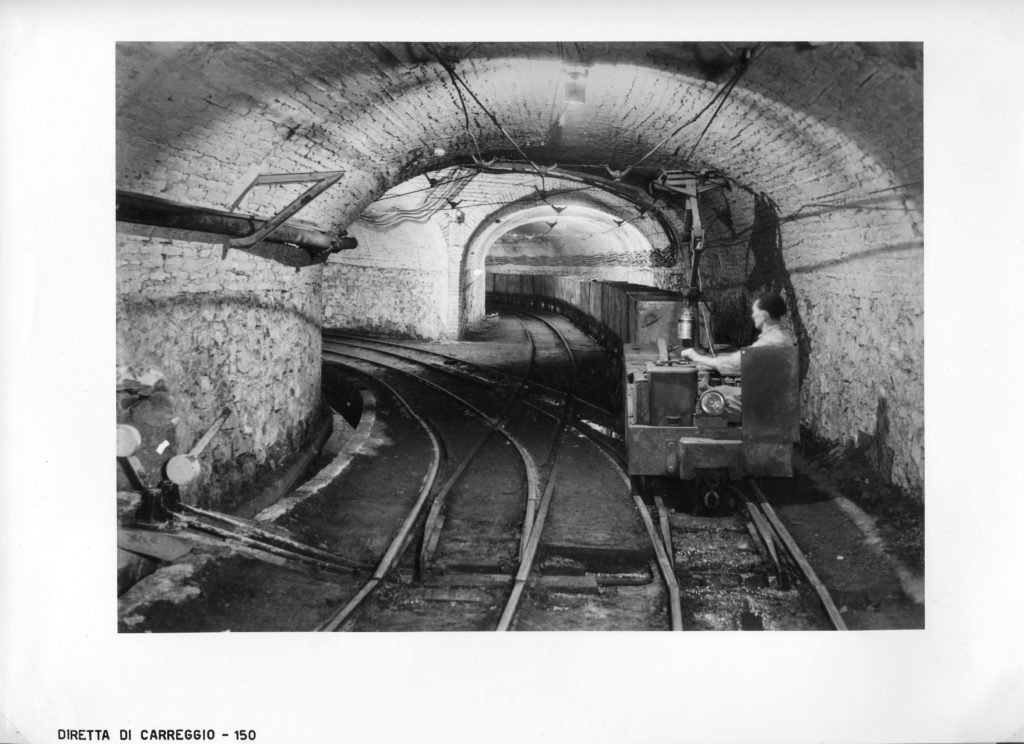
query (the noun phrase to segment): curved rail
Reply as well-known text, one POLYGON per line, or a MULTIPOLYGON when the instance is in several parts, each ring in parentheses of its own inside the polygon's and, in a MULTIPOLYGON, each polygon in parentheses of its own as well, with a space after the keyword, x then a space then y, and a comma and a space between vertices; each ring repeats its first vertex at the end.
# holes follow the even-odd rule
MULTIPOLYGON (((534 562, 554 492, 555 477, 558 465, 557 455, 561 445, 565 431, 572 418, 572 410, 573 396, 565 392, 562 418, 559 422, 558 428, 545 462, 550 466, 543 496, 540 504, 534 515, 529 515, 523 529, 520 562, 511 591, 495 631, 504 632, 510 629, 527 583, 532 572, 534 562)), ((562 335, 549 324, 545 323, 556 335, 565 347, 571 364, 573 380, 576 374, 576 362, 574 354, 562 335)), ((519 317, 520 324, 531 345, 531 360, 536 352, 536 344, 532 334, 519 317)))
MULTIPOLYGON (((669 594, 669 603, 671 623, 674 631, 683 631, 682 621, 681 598, 673 564, 670 532, 667 519, 667 511, 661 503, 658 504, 661 533, 656 530, 647 508, 639 494, 633 491, 631 482, 622 464, 611 457, 630 492, 647 531, 656 555, 658 565, 669 594)), ((517 311, 517 313, 528 315, 537 319, 544 323, 556 334, 568 351, 573 367, 574 377, 576 368, 575 358, 567 341, 558 329, 546 319, 533 313, 517 311)), ((610 457, 608 452, 599 447, 604 454, 610 457)))
MULTIPOLYGON (((663 544, 661 537, 655 529, 647 509, 639 495, 633 492, 631 482, 620 459, 612 455, 601 442, 595 442, 600 452, 613 464, 633 498, 652 544, 663 580, 668 591, 671 626, 673 631, 683 631, 682 620, 681 598, 670 555, 663 544)), ((554 459, 539 510, 536 527, 532 533, 511 594, 498 626, 497 630, 501 631, 509 628, 529 576, 554 491, 555 475, 558 463, 554 459)), ((570 345, 559 329, 545 318, 533 313, 516 311, 518 315, 527 315, 540 321, 550 328, 566 349, 572 367, 573 381, 577 370, 577 361, 570 345)), ((563 424, 559 430, 558 439, 552 449, 551 459, 555 456, 567 423, 572 420, 572 405, 576 398, 566 391, 563 424)))
MULTIPOLYGON (((566 428, 563 421, 548 458, 554 460, 551 467, 543 496, 523 551, 523 555, 514 582, 513 587, 496 629, 498 631, 506 631, 510 628, 527 582, 532 571, 534 561, 553 495, 557 462, 556 455, 566 428)), ((565 421, 569 419, 568 406, 565 421)))
POLYGON ((440 440, 434 427, 422 418, 394 388, 380 380, 375 382, 386 388, 424 429, 431 441, 432 449, 432 460, 415 503, 378 564, 371 578, 353 598, 337 613, 320 625, 316 630, 329 632, 338 629, 374 590, 390 571, 401 552, 423 507, 434 485, 440 465, 442 449, 440 440))
MULTIPOLYGON (((639 494, 633 493, 632 484, 625 470, 624 457, 606 442, 595 436, 589 427, 574 424, 571 416, 566 419, 571 427, 594 443, 605 458, 609 460, 619 474, 626 488, 630 491, 652 544, 662 578, 668 591, 671 625, 673 630, 682 630, 682 620, 681 597, 673 566, 671 540, 665 541, 664 537, 658 533, 639 494)), ((487 367, 446 355, 390 342, 380 342, 369 338, 333 333, 334 338, 353 339, 371 344, 378 344, 433 355, 498 374, 503 377, 510 377, 507 374, 487 367)), ((477 382, 483 382, 480 378, 448 368, 429 364, 395 352, 367 349, 374 352, 421 364, 442 373, 450 376, 477 382)), ((531 316, 544 323, 554 332, 568 351, 574 370, 576 365, 576 360, 567 341, 557 328, 545 319, 534 314, 516 310, 517 314, 531 316)), ((528 554, 529 539, 535 528, 527 521, 524 525, 520 565, 531 558, 528 554)), ((529 386, 566 396, 564 392, 532 382, 529 386)), ((352 343, 348 340, 334 340, 329 342, 359 348, 367 348, 357 343, 352 343)), ((556 417, 549 411, 526 400, 527 404, 551 418, 556 417)), ((667 533, 667 519, 659 513, 663 533, 667 533)), ((547 508, 542 499, 539 511, 543 511, 547 508)), ((568 395, 567 400, 578 401, 574 396, 568 395)), ((517 584, 521 582, 517 571, 517 584)), ((536 526, 543 527, 542 521, 536 526)), ((549 482, 553 483, 553 479, 549 477, 549 482)), ((563 408, 563 416, 567 410, 563 408)))
MULTIPOLYGON (((532 545, 535 554, 544 517, 534 517, 538 476, 536 465, 521 443, 508 433, 501 422, 506 416, 515 401, 515 394, 506 402, 501 416, 494 420, 482 411, 451 391, 406 371, 378 362, 374 362, 352 354, 327 351, 325 355, 344 356, 391 369, 437 389, 457 401, 468 410, 490 426, 492 431, 500 431, 517 450, 521 457, 527 472, 527 515, 524 519, 523 535, 529 530, 529 538, 521 543, 520 563, 513 589, 512 598, 496 630, 506 630, 532 566, 532 554, 526 558, 527 546, 532 545), (534 524, 535 519, 539 519, 539 524, 534 524)), ((438 522, 441 509, 438 505, 463 473, 470 462, 486 441, 486 437, 480 440, 462 460, 433 502, 424 529, 424 543, 420 556, 422 564, 429 556, 429 552, 439 539, 440 529, 438 522)), ((330 630, 338 627, 373 589, 383 576, 375 574, 374 578, 325 629, 330 630)), ((550 502, 550 488, 553 478, 549 477, 549 484, 544 496, 550 502)), ((396 539, 399 545, 404 542, 404 535, 396 539)), ((557 447, 557 441, 549 456, 549 460, 557 447)))
POLYGON ((848 629, 828 590, 820 580, 793 538, 773 509, 763 492, 754 480, 749 480, 750 486, 754 493, 753 501, 739 488, 733 486, 732 490, 747 506, 756 522, 766 520, 766 525, 760 529, 770 531, 766 540, 777 540, 785 547, 793 561, 818 595, 826 615, 835 630, 844 631, 848 629), (759 512, 763 516, 758 519, 759 512))
MULTIPOLYGON (((423 365, 443 374, 490 387, 494 382, 444 366, 434 365, 404 354, 372 348, 372 344, 379 344, 414 352, 437 356, 462 362, 456 358, 392 342, 380 342, 362 337, 355 337, 358 343, 348 340, 339 340, 339 333, 333 338, 323 343, 364 349, 380 354, 423 365)), ((624 467, 624 459, 620 453, 616 451, 598 434, 593 425, 583 419, 583 426, 571 421, 569 425, 603 449, 619 462, 619 467, 624 467)), ((524 396, 521 402, 542 414, 557 421, 561 417, 536 402, 524 396)), ((536 389, 554 396, 564 396, 564 392, 536 383, 527 383, 526 387, 536 389)), ((467 361, 463 363, 519 382, 521 379, 496 370, 467 361)), ((584 404, 609 417, 613 414, 572 396, 575 405, 584 404)), ((328 351, 325 345, 324 352, 328 351)))
MULTIPOLYGON (((458 481, 465 469, 489 438, 490 431, 487 437, 482 437, 466 456, 453 473, 433 502, 424 529, 424 538, 420 555, 420 565, 425 567, 440 537, 440 522, 446 496, 458 481)), ((526 372, 519 381, 516 389, 506 401, 497 419, 500 423, 506 421, 513 404, 519 399, 525 387, 526 381, 533 372, 536 348, 530 336, 531 352, 526 372)), ((532 526, 537 504, 536 488, 530 488, 527 495, 526 512, 520 545, 519 557, 521 561, 528 536, 528 530, 532 526)), ((469 379, 476 380, 480 379, 469 375, 469 379)), ((439 369, 431 364, 431 369, 439 369)), ((490 386, 490 381, 483 381, 490 386)))
MULTIPOLYGON (((431 350, 392 341, 388 341, 364 335, 325 330, 323 334, 324 338, 343 343, 354 341, 369 344, 392 347, 436 357, 481 370, 498 377, 518 380, 515 376, 495 368, 431 350)), ((610 419, 617 419, 617 414, 589 401, 573 396, 575 402, 578 408, 591 410, 610 419)), ((528 386, 551 395, 562 395, 561 391, 540 383, 532 382, 528 386)), ((435 366, 435 368, 482 383, 491 384, 491 381, 475 377, 468 373, 461 373, 451 369, 435 366)), ((531 314, 524 311, 516 311, 521 314, 531 314)))
MULTIPOLYGON (((478 414, 495 430, 499 430, 516 447, 526 464, 528 476, 528 492, 523 530, 520 545, 519 558, 522 560, 535 517, 538 499, 537 492, 539 488, 532 459, 519 442, 504 431, 502 423, 507 417, 512 405, 520 399, 528 378, 532 374, 535 358, 535 348, 532 337, 528 335, 532 347, 526 373, 517 382, 517 388, 507 400, 497 419, 493 419, 458 396, 427 380, 413 375, 417 379, 454 397, 464 406, 478 414)), ((425 566, 437 544, 440 534, 439 526, 447 495, 457 482, 462 473, 479 450, 487 441, 486 437, 479 441, 463 460, 432 502, 424 529, 424 537, 419 556, 419 566, 425 566)), ((471 375, 427 363, 402 354, 370 348, 359 344, 335 340, 328 343, 352 347, 422 365, 443 374, 484 384, 491 388, 493 383, 471 375)), ((358 356, 325 348, 322 353, 339 355, 359 359, 364 359, 358 356)), ((554 417, 547 410, 526 402, 541 413, 554 417)), ((389 365, 381 365, 408 375, 409 373, 389 365)), ((399 344, 386 344, 407 349, 399 344)))
MULTIPOLYGON (((521 311, 516 311, 517 316, 526 315, 540 321, 552 331, 559 340, 566 350, 572 369, 572 377, 574 383, 577 373, 577 361, 574 353, 570 345, 567 340, 558 328, 547 319, 541 316, 531 312, 521 311)), ((574 398, 570 392, 566 391, 562 391, 563 395, 574 398)))
MULTIPOLYGON (((567 400, 559 427, 546 459, 551 464, 542 504, 538 509, 536 505, 536 475, 531 479, 531 470, 536 473, 532 459, 519 442, 506 431, 503 423, 523 388, 532 370, 537 348, 533 338, 524 323, 524 330, 531 345, 531 359, 527 374, 521 380, 516 392, 507 399, 498 418, 494 419, 456 394, 432 382, 407 371, 379 362, 375 362, 355 354, 325 350, 324 355, 349 357, 397 371, 435 388, 452 398, 495 430, 499 431, 517 448, 527 469, 529 493, 521 540, 520 559, 513 587, 496 630, 501 631, 508 630, 531 571, 554 488, 558 449, 572 413, 571 396, 565 395, 567 400)), ((442 495, 447 493, 485 442, 481 439, 467 455, 434 500, 424 528, 424 545, 421 555, 421 562, 436 543, 441 529, 437 525, 441 508, 442 495)), ((575 370, 575 359, 566 343, 570 359, 575 370)), ((374 350, 367 350, 371 353, 382 353, 374 350)))
MULTIPOLYGON (((523 462, 527 477, 527 503, 538 501, 539 479, 538 469, 532 457, 520 441, 505 428, 504 420, 515 399, 508 401, 499 417, 493 418, 460 396, 433 382, 415 374, 381 362, 375 362, 351 353, 324 350, 323 354, 357 359, 366 363, 373 364, 400 373, 437 390, 456 401, 472 414, 490 427, 492 431, 497 431, 515 448, 523 462)), ((469 455, 460 465, 459 475, 463 471, 467 463, 483 445, 484 439, 477 443, 469 455)), ((455 483, 449 479, 445 492, 455 483)))
MULTIPOLYGON (((526 560, 528 545, 535 526, 538 505, 535 500, 528 500, 524 520, 523 528, 521 532, 519 558, 521 567, 526 560)), ((517 396, 525 387, 526 382, 532 373, 535 364, 537 348, 533 336, 520 319, 520 324, 530 345, 530 355, 527 370, 523 377, 517 390, 517 396)))

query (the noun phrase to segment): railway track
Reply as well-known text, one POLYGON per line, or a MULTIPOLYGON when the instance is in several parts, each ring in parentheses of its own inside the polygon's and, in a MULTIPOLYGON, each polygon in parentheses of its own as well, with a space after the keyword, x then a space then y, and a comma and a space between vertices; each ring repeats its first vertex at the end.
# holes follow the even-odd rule
MULTIPOLYGON (((501 317, 507 331, 521 338, 524 350, 510 372, 391 341, 325 334, 324 359, 332 375, 352 377, 377 390, 378 439, 371 438, 368 456, 356 458, 340 478, 262 523, 182 505, 174 518, 180 533, 214 545, 231 544, 246 557, 296 569, 296 591, 315 586, 319 599, 303 598, 303 617, 314 618, 317 630, 334 630, 779 629, 837 627, 815 577, 800 578, 805 563, 765 499, 754 490, 729 491, 739 508, 712 516, 690 516, 668 494, 636 488, 624 470, 620 440, 599 435, 580 413, 577 352, 584 344, 559 316, 521 311, 501 317)), ((257 570, 244 586, 258 586, 257 570)), ((284 572, 274 578, 283 593, 284 572)), ((194 618, 184 607, 175 616, 194 618)))
MULTIPOLYGON (((650 513, 657 514, 661 540, 667 557, 667 569, 683 576, 682 598, 695 628, 766 629, 847 629, 839 609, 754 480, 729 486, 728 490, 741 511, 702 519, 682 512, 670 513, 662 495, 655 490, 645 494, 651 505, 650 512, 637 487, 630 490, 653 536, 650 513)), ((555 329, 551 319, 574 328, 568 320, 555 313, 530 313, 517 307, 515 313, 532 315, 555 329)), ((672 484, 682 489, 683 483, 672 484)))
MULTIPOLYGON (((555 392, 562 396, 557 417, 549 406, 536 405, 528 416, 523 415, 524 407, 518 406, 517 416, 505 423, 511 409, 516 408, 529 383, 531 364, 511 395, 507 396, 500 416, 475 406, 478 419, 500 424, 510 443, 518 441, 509 430, 518 428, 521 438, 517 446, 524 455, 523 462, 537 461, 540 465, 543 495, 533 509, 534 500, 527 496, 520 536, 518 563, 510 582, 509 594, 496 626, 499 630, 512 629, 521 602, 527 603, 524 613, 535 624, 554 594, 583 590, 590 593, 589 604, 600 604, 598 582, 619 586, 652 584, 650 575, 639 578, 635 567, 632 575, 580 571, 579 566, 587 562, 586 550, 574 555, 571 546, 559 556, 558 545, 544 544, 545 527, 550 517, 557 530, 582 526, 581 516, 576 510, 580 504, 565 506, 564 500, 573 501, 573 493, 562 499, 560 492, 566 490, 565 483, 559 483, 562 467, 579 459, 579 452, 562 456, 567 440, 570 448, 587 447, 592 461, 601 463, 604 476, 612 474, 621 481, 619 502, 629 498, 628 481, 618 462, 593 446, 578 430, 587 428, 574 420, 574 404, 571 392, 574 375, 570 373, 566 389, 555 392), (537 581, 532 580, 539 555, 548 559, 546 575, 537 581), (558 558, 573 561, 573 571, 568 574, 559 571, 558 558), (553 591, 527 592, 531 585, 555 587, 553 591), (547 419, 544 436, 537 436, 541 419, 547 419)), ((453 371, 449 365, 437 365, 396 350, 393 343, 386 352, 363 339, 349 342, 333 337, 325 345, 325 359, 343 359, 346 365, 354 365, 364 374, 373 374, 367 364, 409 377, 409 384, 426 385, 436 392, 443 391, 466 410, 470 406, 465 389, 469 380, 479 386, 488 386, 492 381, 478 369, 453 371), (436 381, 441 376, 456 378, 460 390, 455 393, 436 381), (423 367, 418 374, 409 367, 417 362, 423 367)), ((437 583, 438 574, 431 576, 429 560, 441 538, 439 514, 443 513, 447 497, 434 500, 424 525, 417 564, 411 576, 426 586, 437 583)), ((542 318, 527 315, 519 320, 530 347, 531 360, 537 353, 536 333, 547 333, 563 350, 568 369, 573 370, 576 362, 571 346, 556 327, 542 318)), ((648 529, 646 538, 655 540, 642 551, 660 556, 661 574, 669 583, 671 626, 681 628, 678 596, 664 550, 656 531, 648 529)), ((455 580, 460 591, 448 595, 455 596, 491 591, 502 584, 500 570, 484 577, 480 586, 473 586, 465 571, 459 571, 455 580)), ((471 461, 483 451, 482 443, 476 447, 452 470, 447 483, 436 492, 444 496, 456 489, 457 479, 474 467, 471 461)), ((411 583, 387 597, 392 607, 415 605, 409 598, 411 583)), ((606 559, 616 552, 614 544, 590 545, 592 553, 602 553, 606 559)), ((636 532, 632 546, 627 545, 622 554, 633 557, 635 566, 643 568, 646 558, 636 562, 636 532)), ((639 523, 647 517, 645 509, 633 518, 639 523)), ((574 483, 575 498, 579 502, 580 483, 574 483)), ((327 629, 339 628, 342 623, 330 622, 327 629)), ((547 387, 541 394, 550 397, 552 389, 547 387)), ((471 540, 466 535, 450 539, 471 540)), ((492 399, 486 402, 493 408, 496 402, 492 399)))
MULTIPOLYGON (((598 438, 604 458, 615 464, 614 473, 633 500, 656 559, 648 573, 648 582, 660 577, 671 627, 681 628, 684 610, 694 628, 734 628, 823 627, 818 613, 800 609, 815 602, 797 584, 794 562, 779 566, 779 555, 786 550, 778 532, 766 539, 746 513, 703 518, 669 511, 661 494, 643 493, 632 487, 622 467, 621 452, 612 440, 598 438)), ((538 330, 547 333, 562 350, 569 373, 562 375, 562 387, 549 357, 547 379, 542 384, 526 375, 515 380, 521 392, 532 391, 539 396, 540 403, 524 394, 523 401, 551 419, 559 413, 550 405, 555 395, 562 395, 561 411, 570 430, 590 435, 589 428, 573 421, 572 406, 577 397, 570 394, 575 378, 573 349, 557 324, 543 314, 518 311, 514 313, 534 351, 538 330), (531 333, 525 319, 534 325, 531 333)), ((365 337, 343 337, 331 334, 324 348, 330 350, 335 344, 375 351, 391 360, 416 361, 440 375, 478 386, 489 387, 505 384, 510 376, 466 360, 365 337)), ((551 501, 541 498, 537 512, 540 516, 536 543, 521 566, 529 566, 535 558, 551 501)), ((546 461, 544 483, 552 486, 556 481, 557 467, 546 461)), ((519 588, 530 582, 529 568, 517 575, 519 588)), ((523 527, 521 547, 529 547, 529 530, 523 527)), ((545 496, 554 497, 555 489, 545 489, 545 496)), ((541 605, 547 600, 541 596, 534 605, 541 605)), ((533 627, 545 627, 539 619, 533 627)), ((564 436, 562 429, 551 436, 564 436)), ((570 600, 561 609, 573 606, 570 600)))
MULTIPOLYGON (((386 595, 398 605, 415 606, 411 614, 421 614, 430 592, 423 590, 422 577, 437 572, 484 573, 500 576, 509 573, 519 553, 518 524, 520 507, 537 500, 537 469, 529 452, 505 430, 501 419, 455 393, 406 369, 367 358, 371 353, 325 352, 325 360, 339 362, 373 380, 373 385, 384 385, 432 439, 431 458, 439 464, 423 477, 419 497, 406 515, 375 572, 359 595, 321 625, 320 630, 357 629, 366 621, 364 603, 385 578, 392 579, 386 595), (510 482, 512 487, 488 489, 488 499, 475 502, 465 496, 479 493, 490 482, 510 482), (405 554, 404 573, 394 571, 405 554), (474 463, 479 460, 487 461, 489 473, 474 463)), ((476 629, 486 624, 489 607, 494 602, 492 586, 473 604, 485 606, 475 613, 462 613, 469 627, 452 624, 449 629, 476 629)), ((419 452, 393 463, 400 470, 415 468, 419 452)), ((402 619, 394 611, 387 620, 396 630, 418 618, 402 619)), ((381 501, 394 497, 386 483, 380 486, 381 501)), ((383 625, 379 620, 370 624, 377 630, 383 625)))
MULTIPOLYGON (((423 361, 427 365, 451 375, 486 385, 518 385, 524 375, 510 373, 494 367, 480 364, 455 356, 421 348, 413 342, 404 343, 357 334, 352 334, 328 330, 323 333, 324 343, 342 343, 377 350, 398 358, 423 361)), ((617 429, 619 425, 619 414, 609 410, 595 402, 568 391, 572 399, 579 422, 604 438, 611 445, 622 441, 617 429)), ((552 403, 567 394, 566 390, 532 379, 527 374, 524 390, 532 394, 523 401, 528 405, 546 408, 557 413, 556 408, 552 403)), ((532 365, 534 360, 531 355, 527 364, 532 365)), ((518 315, 527 316, 532 315, 521 311, 518 315)))
MULTIPOLYGON (((629 491, 646 530, 655 554, 659 571, 667 591, 671 628, 676 631, 683 630, 682 613, 679 590, 672 564, 670 543, 664 530, 660 533, 656 531, 648 511, 641 498, 632 487, 620 453, 610 452, 607 446, 599 444, 607 456, 614 461, 619 475, 624 485, 629 491)), ((532 313, 521 312, 520 314, 535 318, 547 326, 565 348, 571 367, 570 387, 563 391, 566 397, 566 406, 569 410, 576 398, 569 392, 575 385, 578 375, 578 367, 573 349, 563 333, 548 316, 532 313)))

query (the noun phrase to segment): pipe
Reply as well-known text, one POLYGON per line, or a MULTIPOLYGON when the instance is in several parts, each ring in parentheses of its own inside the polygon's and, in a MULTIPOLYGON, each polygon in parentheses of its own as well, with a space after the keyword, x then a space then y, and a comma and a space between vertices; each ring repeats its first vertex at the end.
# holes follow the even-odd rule
MULTIPOLYGON (((116 190, 116 219, 120 221, 151 226, 206 232, 238 238, 248 237, 260 230, 268 221, 251 216, 186 205, 141 194, 116 190)), ((355 238, 284 224, 272 232, 265 240, 280 243, 290 243, 306 250, 313 256, 356 248, 357 242, 355 238)))

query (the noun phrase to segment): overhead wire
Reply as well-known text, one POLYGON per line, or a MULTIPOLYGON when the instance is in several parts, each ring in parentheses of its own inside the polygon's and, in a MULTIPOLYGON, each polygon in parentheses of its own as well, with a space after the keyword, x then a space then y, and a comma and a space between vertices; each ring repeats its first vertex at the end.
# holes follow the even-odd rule
MULTIPOLYGON (((850 210, 881 211, 907 211, 900 207, 878 207, 867 205, 857 204, 856 200, 868 196, 907 188, 913 186, 919 185, 923 182, 919 180, 865 192, 856 195, 850 199, 839 202, 831 201, 827 202, 817 201, 806 202, 769 225, 755 229, 754 225, 747 229, 736 233, 731 239, 733 243, 761 234, 768 229, 775 229, 776 225, 781 225, 807 217, 817 216, 835 211, 850 210), (819 207, 821 211, 802 216, 803 211, 819 207)), ((853 191, 857 186, 852 186, 847 189, 832 194, 839 195, 853 191)))
MULTIPOLYGON (((463 177, 448 179, 442 182, 437 182, 424 189, 417 189, 395 194, 390 198, 398 198, 425 191, 429 192, 420 205, 413 208, 374 209, 372 205, 364 210, 358 219, 364 222, 380 227, 391 227, 404 222, 425 222, 444 208, 445 203, 456 206, 462 203, 452 201, 468 183, 469 179, 463 177)), ((477 176, 475 172, 470 175, 470 178, 477 176)))
MULTIPOLYGON (((428 45, 424 45, 447 73, 455 89, 463 114, 464 126, 473 146, 477 171, 467 176, 460 176, 453 180, 471 179, 480 173, 501 171, 487 171, 478 139, 473 132, 467 105, 462 89, 466 91, 542 182, 541 199, 547 205, 545 175, 558 165, 553 165, 546 171, 541 169, 509 134, 498 118, 480 99, 455 69, 452 63, 444 59, 437 50, 428 45)), ((766 45, 759 43, 741 50, 739 65, 734 72, 701 110, 674 130, 637 161, 619 173, 623 174, 645 162, 678 133, 698 120, 717 102, 717 106, 687 154, 685 161, 690 162, 699 145, 753 59, 760 55, 766 45)), ((804 210, 818 207, 828 211, 844 209, 893 210, 898 208, 859 205, 843 202, 827 202, 819 200, 802 205, 788 215, 777 220, 774 227, 799 218, 804 210)), ((638 217, 615 221, 615 225, 599 233, 594 233, 578 240, 583 242, 601 237, 644 217, 647 210, 642 210, 638 217)), ((476 207, 505 205, 507 201, 491 202, 458 202, 461 209, 476 207)), ((918 181, 863 193, 862 197, 919 184, 918 181)), ((589 168, 611 170, 608 164, 573 163, 573 169, 589 168)), ((752 225, 750 229, 734 236, 733 240, 740 240, 761 232, 752 225)), ((608 190, 598 186, 586 186, 571 190, 577 192, 608 190)), ((847 193, 855 187, 821 196, 827 198, 847 193)), ((556 113, 558 88, 552 103, 552 115, 556 113)), ((558 48, 561 58, 566 59, 566 49, 560 44, 558 48)), ((434 190, 440 183, 417 191, 434 190)))
MULTIPOLYGON (((444 185, 461 181, 468 181, 474 179, 480 173, 472 169, 468 174, 439 180, 424 187, 400 193, 383 195, 374 201, 375 203, 391 199, 401 198, 408 195, 432 190, 444 185)), ((458 167, 459 171, 464 168, 458 167)))
MULTIPOLYGON (((521 157, 524 163, 528 163, 541 179, 543 184, 547 172, 534 161, 508 132, 497 117, 480 99, 469 85, 458 73, 450 62, 443 58, 441 54, 429 44, 423 45, 448 74, 459 95, 465 119, 465 127, 473 140, 477 163, 482 162, 483 157, 480 151, 479 144, 471 131, 467 108, 459 87, 465 90, 494 124, 521 157)), ((609 163, 593 164, 573 164, 577 168, 587 168, 604 169, 619 179, 649 157, 669 138, 682 129, 682 126, 639 161, 619 171, 613 170, 609 163)), ((721 89, 693 120, 700 117, 714 102, 722 92, 721 89)), ((577 44, 577 53, 581 63, 585 63, 582 48, 577 44)), ((566 60, 565 48, 560 43, 557 48, 561 57, 566 60)), ((552 103, 553 113, 557 100, 557 89, 552 103)), ((549 168, 555 168, 556 164, 549 168)))
MULTIPOLYGON (((719 88, 711 99, 700 111, 669 134, 637 161, 618 171, 613 170, 609 163, 572 163, 573 169, 588 168, 604 170, 615 176, 617 180, 647 160, 667 142, 685 128, 696 121, 718 101, 718 106, 687 156, 687 162, 693 155, 697 146, 717 116, 728 97, 755 57, 759 55, 765 45, 761 43, 742 50, 739 66, 730 79, 719 88)), ((543 181, 544 175, 538 167, 507 133, 492 113, 483 105, 464 81, 446 65, 451 75, 460 82, 516 148, 523 157, 534 169, 543 181)), ((439 57, 438 61, 445 65, 439 57)), ((559 52, 564 55, 564 51, 559 52)))
POLYGON ((721 86, 712 98, 699 112, 679 126, 659 142, 639 160, 632 164, 629 168, 634 168, 644 162, 686 127, 695 122, 720 98, 722 99, 718 108, 706 127, 705 131, 717 114, 725 100, 732 91, 736 84, 749 67, 751 61, 764 45, 756 45, 741 52, 740 63, 737 69, 726 83, 721 86))
MULTIPOLYGON (((468 176, 458 178, 471 178, 482 172, 505 173, 509 171, 489 170, 481 165, 482 154, 478 142, 469 125, 468 109, 459 86, 465 89, 531 167, 535 175, 541 179, 542 189, 546 193, 545 172, 538 167, 507 132, 496 117, 480 100, 449 63, 443 60, 434 50, 430 50, 452 79, 463 110, 466 129, 474 144, 478 170, 468 176)), ((627 169, 631 169, 648 158, 676 134, 701 116, 718 100, 718 106, 687 155, 689 160, 740 78, 749 66, 749 62, 756 56, 764 45, 760 44, 744 51, 744 56, 738 69, 701 111, 665 138, 642 158, 627 169)), ((779 224, 799 218, 804 210, 817 207, 830 211, 844 209, 859 209, 879 211, 891 211, 899 208, 862 205, 848 202, 828 202, 817 200, 803 205, 779 220, 779 224)), ((645 215, 645 211, 636 217, 616 222, 615 226, 581 239, 586 240, 601 237, 627 224, 631 224, 645 215)), ((863 197, 920 184, 920 180, 863 193, 863 197)), ((497 206, 508 202, 476 202, 464 204, 464 208, 476 206, 497 206)), ((573 164, 573 168, 608 168, 608 164, 573 164)), ((599 186, 585 186, 572 191, 607 191, 599 186)), ((823 195, 822 199, 851 192, 855 187, 823 195)), ((753 226, 750 230, 736 234, 733 239, 742 239, 755 233, 753 226)), ((567 174, 556 174, 560 178, 565 178, 567 174)), ((546 197, 542 196, 542 200, 547 203, 546 197)))
MULTIPOLYGON (((816 202, 808 202, 787 215, 768 225, 756 228, 752 225, 749 229, 736 233, 730 241, 734 243, 762 234, 770 230, 778 230, 781 225, 799 219, 801 211, 810 207, 820 206, 829 211, 844 209, 898 209, 896 208, 876 208, 860 206, 852 203, 816 202)), ((576 239, 576 243, 584 243, 591 240, 600 238, 620 228, 627 223, 633 223, 644 215, 618 222, 615 226, 599 232, 576 239)), ((858 198, 884 192, 892 191, 916 185, 921 182, 915 181, 875 190, 858 195, 858 198)), ((749 263, 750 255, 748 246, 745 259, 745 267, 744 274, 749 273, 749 263)), ((847 193, 856 187, 852 187, 844 192, 836 193, 847 193)), ((700 273, 698 269, 698 281, 700 281, 700 273)), ((705 317, 705 326, 707 321, 705 317)), ((710 327, 708 331, 710 336, 710 327)))
POLYGON ((718 115, 732 91, 749 66, 755 55, 763 48, 764 44, 758 44, 753 47, 741 50, 739 66, 733 78, 729 81, 728 86, 721 98, 718 106, 708 121, 684 160, 685 163, 690 163, 695 152, 700 142, 718 115))
POLYGON ((472 89, 459 75, 452 64, 445 60, 433 48, 427 47, 441 66, 448 72, 456 86, 461 85, 482 110, 491 120, 501 133, 512 145, 525 161, 530 163, 543 179, 541 172, 519 145, 508 133, 497 117, 479 98, 472 89))
MULTIPOLYGON (((741 51, 740 62, 737 69, 728 81, 719 89, 708 103, 693 117, 678 127, 641 158, 621 171, 612 171, 608 164, 574 164, 573 168, 602 168, 621 178, 625 174, 648 159, 670 139, 687 126, 698 120, 717 100, 719 105, 689 153, 687 160, 693 155, 697 146, 721 109, 726 99, 747 69, 753 58, 758 55, 765 44, 757 44, 741 51)), ((461 90, 465 90, 494 124, 541 180, 542 189, 546 190, 545 177, 547 173, 538 166, 509 134, 497 117, 480 99, 452 65, 433 45, 423 45, 448 74, 456 90, 464 116, 464 126, 473 143, 476 154, 474 160, 481 164, 483 156, 478 141, 471 128, 467 106, 461 90)), ((560 42, 557 47, 560 56, 564 61, 567 56, 567 48, 560 42)), ((577 44, 576 52, 582 58, 582 51, 577 44)))
POLYGON ((456 79, 454 72, 450 67, 444 66, 452 80, 453 87, 458 96, 465 120, 464 127, 472 142, 476 158, 482 160, 483 157, 477 140, 470 126, 470 120, 466 103, 456 79))
POLYGON ((684 163, 691 163, 694 154, 701 141, 716 118, 727 100, 730 93, 738 80, 738 76, 731 83, 725 94, 721 98, 717 107, 707 122, 691 148, 683 160, 684 163))
MULTIPOLYGON (((616 193, 616 189, 613 184, 603 185, 592 185, 581 188, 580 191, 595 191, 615 195, 637 204, 636 198, 620 193, 616 193)), ((556 174, 556 178, 567 181, 589 183, 586 176, 570 171, 563 171, 556 174)), ((642 216, 651 211, 658 211, 656 205, 661 198, 660 196, 653 196, 650 204, 643 207, 637 207, 642 213, 638 216, 642 216)), ((497 175, 521 172, 497 167, 481 168, 481 172, 497 175)), ((507 161, 511 164, 518 164, 518 161, 507 161)))

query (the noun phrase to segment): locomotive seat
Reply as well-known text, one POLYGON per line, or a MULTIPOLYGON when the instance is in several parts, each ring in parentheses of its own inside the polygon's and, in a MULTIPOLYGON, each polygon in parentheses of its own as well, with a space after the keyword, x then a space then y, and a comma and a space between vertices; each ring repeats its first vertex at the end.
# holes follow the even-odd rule
POLYGON ((732 479, 747 476, 791 476, 792 445, 799 437, 799 390, 798 383, 799 363, 797 346, 786 346, 753 346, 741 350, 741 370, 740 381, 742 420, 736 438, 707 438, 708 429, 700 429, 679 439, 677 453, 680 478, 687 480, 695 478, 702 469, 726 469, 732 479))
POLYGON ((741 375, 743 440, 749 442, 794 442, 799 440, 799 363, 797 346, 751 346, 741 350, 741 375))

